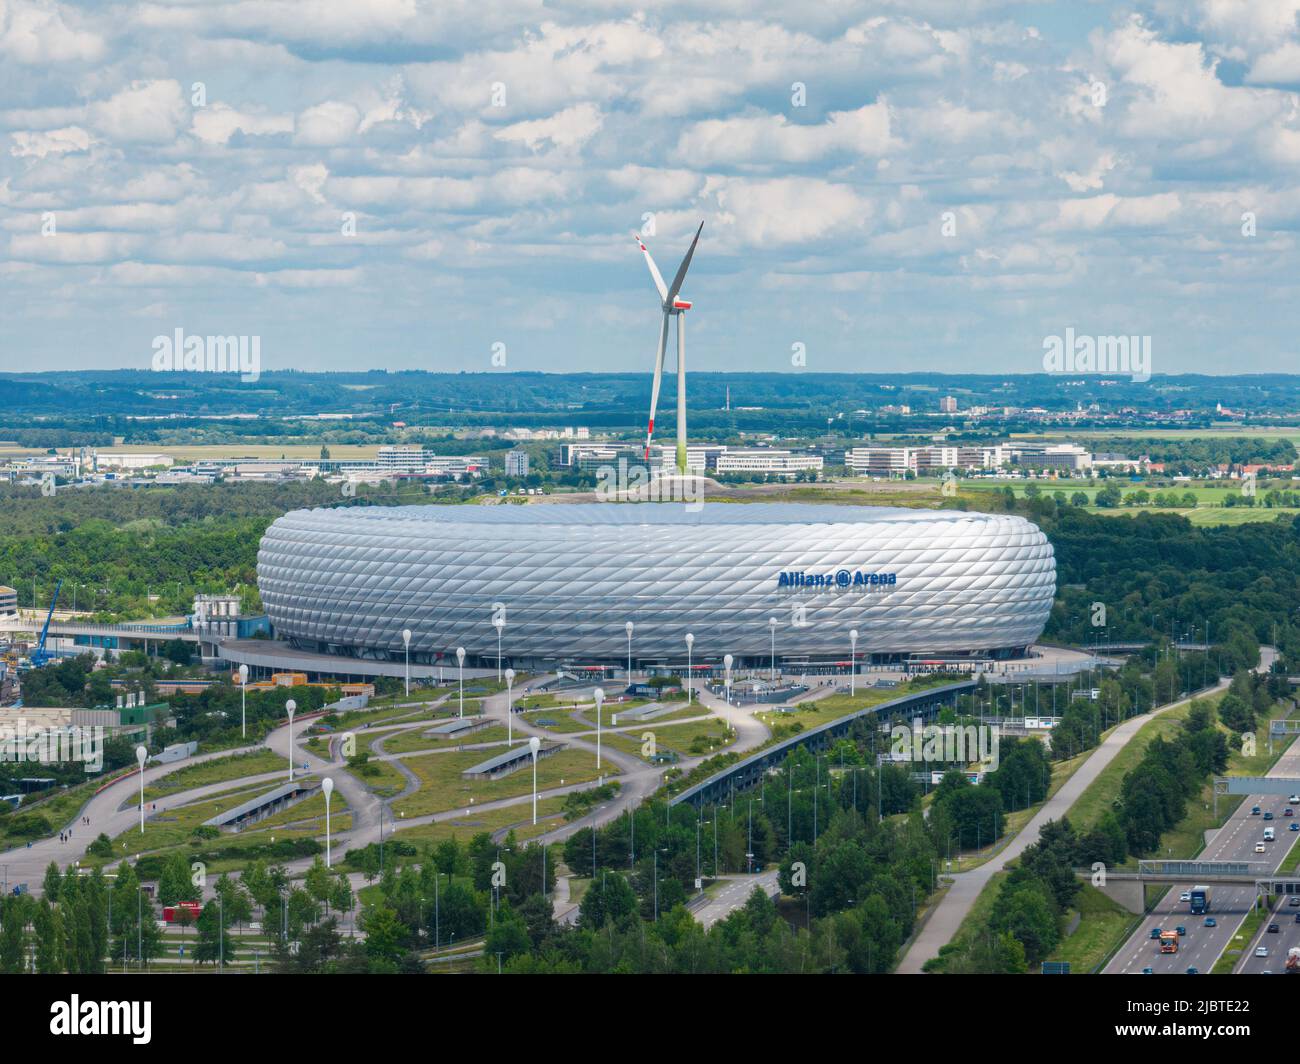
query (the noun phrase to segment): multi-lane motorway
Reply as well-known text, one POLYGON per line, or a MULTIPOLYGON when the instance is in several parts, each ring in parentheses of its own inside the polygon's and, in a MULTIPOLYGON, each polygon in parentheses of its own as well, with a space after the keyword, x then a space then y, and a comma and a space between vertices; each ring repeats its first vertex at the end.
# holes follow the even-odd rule
MULTIPOLYGON (((1138 974, 1149 968, 1155 974, 1186 973, 1190 967, 1207 974, 1236 932, 1256 898, 1253 886, 1212 884, 1209 916, 1217 926, 1205 927, 1206 915, 1191 915, 1189 904, 1178 899, 1195 884, 1188 882, 1172 887, 1105 968, 1105 974, 1138 974), (1176 954, 1160 954, 1158 941, 1150 937, 1153 928, 1170 929, 1182 925, 1186 930, 1176 954)), ((1285 816, 1286 795, 1246 796, 1228 821, 1215 833, 1198 860, 1249 862, 1267 873, 1278 869, 1299 833, 1290 831, 1290 824, 1300 821, 1300 805, 1295 806, 1296 816, 1285 816), (1277 838, 1261 854, 1255 851, 1267 827, 1272 827, 1277 838), (1262 813, 1271 811, 1274 819, 1265 821, 1262 813), (1261 815, 1251 815, 1251 808, 1258 805, 1261 815)), ((1286 933, 1261 935, 1270 953, 1267 959, 1252 960, 1246 970, 1281 972, 1287 946, 1300 944, 1300 925, 1294 924, 1293 909, 1283 904, 1280 915, 1274 918, 1286 933)), ((1269 772, 1269 776, 1300 777, 1300 744, 1292 743, 1269 772)))

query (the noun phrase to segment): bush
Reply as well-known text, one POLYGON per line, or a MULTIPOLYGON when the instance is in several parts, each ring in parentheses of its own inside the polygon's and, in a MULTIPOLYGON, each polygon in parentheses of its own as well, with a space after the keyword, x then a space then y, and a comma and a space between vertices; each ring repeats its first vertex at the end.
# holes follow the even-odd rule
POLYGON ((6 821, 6 827, 9 834, 22 838, 31 839, 44 837, 54 834, 54 829, 48 818, 41 814, 29 813, 10 816, 6 821))
POLYGON ((92 856, 108 858, 113 855, 111 839, 104 833, 100 833, 92 843, 87 848, 87 853, 92 856))

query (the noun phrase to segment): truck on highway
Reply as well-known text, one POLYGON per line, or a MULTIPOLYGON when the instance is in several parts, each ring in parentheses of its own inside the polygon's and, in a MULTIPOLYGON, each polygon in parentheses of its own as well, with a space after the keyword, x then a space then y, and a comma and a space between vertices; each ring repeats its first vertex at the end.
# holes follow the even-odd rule
POLYGON ((1210 911, 1210 887, 1206 885, 1196 885, 1190 892, 1190 913, 1195 914, 1203 914, 1210 911))
POLYGON ((1285 963, 1285 974, 1295 974, 1300 973, 1300 947, 1293 947, 1288 950, 1288 954, 1285 963))
POLYGON ((1178 935, 1176 930, 1170 929, 1161 931, 1159 951, 1162 954, 1178 953, 1178 935))

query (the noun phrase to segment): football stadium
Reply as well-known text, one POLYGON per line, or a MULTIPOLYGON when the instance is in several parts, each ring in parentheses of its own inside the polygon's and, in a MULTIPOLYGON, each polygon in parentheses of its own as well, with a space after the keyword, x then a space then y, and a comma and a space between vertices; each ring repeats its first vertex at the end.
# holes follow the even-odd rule
POLYGON ((579 663, 624 664, 629 653, 638 667, 686 661, 686 634, 693 634, 693 662, 717 662, 730 653, 737 664, 766 664, 774 650, 778 661, 843 661, 856 629, 858 661, 890 661, 925 656, 1004 658, 1018 656, 1041 634, 1056 590, 1053 548, 1039 528, 1019 516, 897 508, 786 504, 593 503, 566 505, 352 507, 291 511, 269 526, 258 551, 258 579, 262 602, 279 639, 302 651, 373 661, 403 662, 408 651, 402 632, 409 629, 411 663, 453 665, 457 646, 466 649, 466 665, 493 666, 499 661, 529 669, 579 663))

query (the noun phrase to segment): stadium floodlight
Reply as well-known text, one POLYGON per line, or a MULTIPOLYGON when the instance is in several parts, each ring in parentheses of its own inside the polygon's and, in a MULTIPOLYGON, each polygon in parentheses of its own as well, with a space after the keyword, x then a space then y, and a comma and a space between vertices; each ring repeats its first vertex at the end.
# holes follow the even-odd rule
POLYGON ((770 678, 774 684, 776 680, 775 659, 775 632, 779 621, 775 617, 771 617, 768 622, 771 634, 771 673, 770 678))
POLYGON ((409 698, 410 688, 410 669, 409 648, 412 636, 411 630, 408 627, 401 632, 404 645, 405 653, 405 695, 409 698))
POLYGON ((851 695, 855 694, 856 668, 856 644, 859 634, 858 630, 854 629, 850 631, 851 653, 850 669, 851 685, 851 695))
POLYGON ((631 620, 625 623, 625 630, 627 638, 627 684, 631 687, 632 679, 632 637, 634 629, 634 624, 631 620))
POLYGON ((596 759, 596 766, 598 770, 601 766, 601 710, 604 698, 604 692, 602 688, 598 687, 594 689, 593 696, 596 708, 597 726, 596 759))
POLYGON ((677 320, 677 423, 676 466, 680 475, 687 472, 686 446, 685 311, 691 309, 692 303, 678 297, 703 228, 703 220, 670 286, 666 286, 648 249, 638 234, 634 234, 662 303, 663 313, 653 378, 651 402, 644 457, 648 464, 657 406, 661 385, 670 321, 674 316, 677 320))
POLYGON ((734 659, 731 654, 726 654, 723 659, 724 665, 725 686, 726 700, 727 704, 730 705, 731 672, 734 659))

